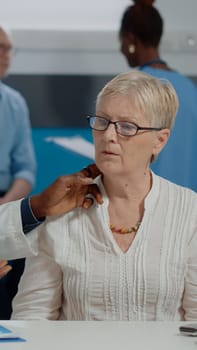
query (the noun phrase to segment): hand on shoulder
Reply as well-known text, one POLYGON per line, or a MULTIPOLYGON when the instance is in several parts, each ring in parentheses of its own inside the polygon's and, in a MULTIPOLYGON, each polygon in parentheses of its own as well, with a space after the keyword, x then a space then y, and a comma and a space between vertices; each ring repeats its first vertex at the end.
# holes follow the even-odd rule
POLYGON ((85 208, 89 208, 92 204, 91 198, 86 198, 86 194, 92 194, 95 198, 98 204, 102 204, 102 197, 99 189, 96 184, 93 183, 94 178, 100 174, 99 170, 94 163, 89 166, 74 174, 70 175, 61 176, 45 190, 39 194, 31 197, 30 202, 33 213, 38 218, 45 216, 54 215, 60 215, 69 211, 77 207, 81 206, 85 208))

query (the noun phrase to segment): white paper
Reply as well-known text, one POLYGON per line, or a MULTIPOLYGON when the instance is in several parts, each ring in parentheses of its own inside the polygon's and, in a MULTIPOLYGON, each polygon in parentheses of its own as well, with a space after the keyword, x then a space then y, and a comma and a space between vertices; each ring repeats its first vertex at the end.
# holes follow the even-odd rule
POLYGON ((62 148, 71 150, 84 156, 93 160, 94 160, 94 145, 90 142, 80 136, 68 137, 50 137, 50 136, 46 138, 45 141, 50 142, 52 142, 62 147, 62 148))

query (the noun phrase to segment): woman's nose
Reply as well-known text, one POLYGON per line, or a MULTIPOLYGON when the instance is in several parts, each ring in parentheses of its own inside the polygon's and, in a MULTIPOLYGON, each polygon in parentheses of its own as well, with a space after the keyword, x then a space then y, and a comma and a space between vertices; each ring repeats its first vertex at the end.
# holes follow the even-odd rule
POLYGON ((105 136, 112 139, 116 139, 117 137, 116 127, 115 124, 110 123, 105 131, 105 136))

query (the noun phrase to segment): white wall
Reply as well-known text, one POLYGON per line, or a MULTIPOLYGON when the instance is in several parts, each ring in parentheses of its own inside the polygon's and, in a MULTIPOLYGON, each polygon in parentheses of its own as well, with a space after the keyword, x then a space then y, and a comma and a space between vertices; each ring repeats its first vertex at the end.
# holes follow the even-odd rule
MULTIPOLYGON (((118 28, 121 15, 126 6, 133 3, 129 0, 44 0, 0 0, 1 9, 0 22, 5 23, 13 28, 28 29, 67 29, 76 30, 80 29, 109 30, 115 30, 118 28)), ((182 29, 197 30, 197 24, 196 18, 197 10, 197 0, 156 0, 155 4, 161 12, 164 18, 169 31, 173 30, 182 29)))
MULTIPOLYGON (((12 73, 66 73, 97 74, 104 73, 115 74, 128 68, 122 56, 119 52, 119 45, 117 35, 121 16, 125 8, 132 1, 124 0, 35 0, 0 0, 1 9, 0 22, 4 25, 12 29, 14 42, 18 50, 11 69, 12 73)), ((165 22, 165 32, 161 50, 164 59, 168 60, 169 64, 187 74, 197 75, 196 57, 197 53, 197 0, 157 0, 155 4, 161 12, 165 22)))
POLYGON ((54 0, 5 0, 7 1, 1 0, 2 5, 1 8, 1 16, 7 24, 15 28, 44 29, 70 29, 74 30, 83 29, 115 29, 117 28, 119 16, 123 8, 130 2, 126 0, 54 0))

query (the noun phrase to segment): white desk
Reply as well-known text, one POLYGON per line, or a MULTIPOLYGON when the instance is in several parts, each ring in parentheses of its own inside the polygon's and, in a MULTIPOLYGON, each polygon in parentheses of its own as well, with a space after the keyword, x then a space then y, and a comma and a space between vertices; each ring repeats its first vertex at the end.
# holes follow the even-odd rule
POLYGON ((95 322, 45 321, 0 321, 1 324, 11 328, 27 340, 25 343, 0 343, 0 350, 77 350, 163 350, 197 350, 197 338, 184 336, 180 335, 178 329, 180 322, 95 322))

